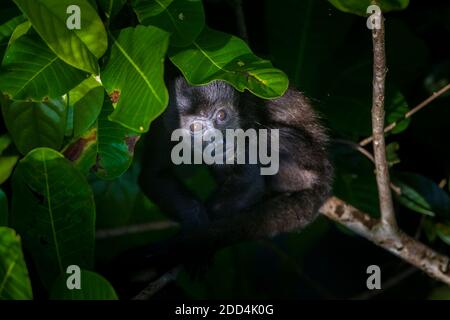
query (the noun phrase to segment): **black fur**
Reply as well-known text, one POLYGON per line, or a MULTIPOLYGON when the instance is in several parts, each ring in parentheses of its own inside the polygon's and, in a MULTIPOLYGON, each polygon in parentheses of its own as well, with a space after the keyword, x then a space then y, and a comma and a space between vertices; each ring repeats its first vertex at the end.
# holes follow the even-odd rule
POLYGON ((331 191, 332 169, 327 154, 327 145, 328 139, 325 131, 306 97, 291 87, 282 97, 272 100, 264 100, 247 93, 240 94, 228 84, 222 81, 216 81, 204 86, 189 86, 183 78, 177 78, 171 87, 169 107, 162 117, 155 121, 148 136, 140 183, 143 190, 162 210, 180 221, 184 229, 180 236, 173 239, 164 250, 167 265, 182 262, 186 259, 214 252, 218 249, 242 241, 271 237, 283 232, 301 229, 317 218, 318 210, 331 191), (188 128, 192 119, 207 119, 218 129, 235 128, 255 128, 280 129, 279 172, 273 176, 261 176, 258 165, 211 165, 211 172, 218 182, 219 188, 205 204, 194 197, 175 177, 170 156, 171 146, 170 137, 171 131, 182 126, 188 128), (219 109, 226 109, 228 117, 225 123, 214 123, 214 116, 219 109))

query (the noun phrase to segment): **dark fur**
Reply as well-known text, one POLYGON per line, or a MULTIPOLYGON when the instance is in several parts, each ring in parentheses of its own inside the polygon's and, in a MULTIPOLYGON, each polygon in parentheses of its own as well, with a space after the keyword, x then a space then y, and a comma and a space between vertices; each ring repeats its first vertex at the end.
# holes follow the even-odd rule
POLYGON ((327 135, 306 97, 291 87, 282 97, 272 100, 264 100, 247 93, 241 94, 223 81, 216 81, 204 86, 193 87, 188 85, 183 78, 178 78, 171 88, 169 106, 164 115, 155 122, 148 137, 142 172, 140 182, 143 190, 162 210, 180 220, 186 231, 172 241, 168 250, 176 260, 180 261, 196 252, 213 252, 222 247, 241 241, 271 237, 280 233, 301 229, 314 220, 318 214, 318 210, 330 193, 332 178, 332 168, 327 156, 327 135), (187 127, 192 118, 211 119, 217 108, 225 108, 229 115, 228 121, 220 126, 219 129, 232 128, 276 128, 280 130, 280 168, 278 174, 271 176, 260 176, 259 165, 212 165, 211 170, 218 182, 219 188, 205 205, 196 199, 173 175, 170 154, 171 147, 170 136, 172 130, 181 126, 187 127))

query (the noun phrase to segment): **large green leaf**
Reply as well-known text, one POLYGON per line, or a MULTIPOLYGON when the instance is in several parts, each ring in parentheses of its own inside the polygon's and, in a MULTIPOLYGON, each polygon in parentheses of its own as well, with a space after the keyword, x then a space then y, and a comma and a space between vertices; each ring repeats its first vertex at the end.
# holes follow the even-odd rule
POLYGON ((75 137, 79 137, 89 129, 95 122, 99 114, 100 114, 104 98, 104 89, 99 82, 92 77, 90 77, 84 81, 78 86, 69 92, 69 104, 72 109, 73 107, 73 134, 75 137))
POLYGON ((174 46, 186 46, 196 39, 204 27, 205 21, 203 6, 201 0, 175 0, 177 1, 167 0, 163 1, 159 0, 134 0, 132 4, 139 20, 142 25, 153 25, 165 30, 171 34, 170 44, 174 46))
POLYGON ((4 227, 0 227, 0 300, 29 300, 33 298, 30 280, 28 276, 28 271, 23 256, 21 245, 20 238, 12 229, 4 227))
POLYGON ((182 72, 185 77, 191 84, 198 85, 205 84, 217 79, 225 80, 234 86, 237 90, 242 91, 246 89, 258 96, 264 98, 274 98, 282 95, 288 87, 288 80, 285 74, 281 71, 273 67, 270 61, 262 59, 254 55, 244 41, 234 36, 207 28, 205 28, 195 41, 189 46, 185 48, 172 48, 170 51, 170 59, 182 72))
POLYGON ((399 203, 412 210, 420 213, 432 216, 438 216, 445 219, 450 219, 450 199, 446 192, 441 189, 435 182, 421 175, 410 173, 400 173, 396 172, 392 179, 396 186, 400 187, 401 191, 401 195, 396 197, 399 203))
POLYGON ((13 0, 17 5, 28 18, 37 32, 57 55, 61 59, 72 66, 91 73, 98 73, 98 65, 96 59, 101 57, 105 52, 107 48, 107 37, 105 29, 101 20, 95 10, 87 0, 78 0, 75 2, 72 0, 13 0), (80 8, 81 24, 81 28, 72 30, 67 27, 66 22, 70 15, 66 13, 68 7, 72 5, 76 5, 80 8))
POLYGON ((54 99, 44 102, 21 102, 5 101, 2 105, 2 111, 5 123, 12 138, 19 151, 24 154, 37 147, 48 147, 59 150, 63 141, 67 115, 67 110, 66 105, 62 99, 54 99))
POLYGON ((6 194, 2 191, 4 190, 0 189, 0 226, 8 226, 9 215, 8 204, 8 200, 6 194))
POLYGON ((7 50, 2 65, 2 69, 0 75, 0 90, 15 100, 30 100, 39 101, 45 98, 56 98, 66 93, 72 88, 85 79, 85 73, 74 68, 68 65, 57 57, 45 44, 42 40, 35 36, 22 36, 14 42, 7 50))
POLYGON ((114 289, 110 283, 104 278, 98 274, 87 270, 81 270, 81 289, 73 289, 71 290, 67 288, 66 280, 69 275, 59 277, 52 289, 50 293, 50 298, 54 300, 117 300, 118 298, 114 289))
POLYGON ((144 132, 148 130, 150 123, 163 112, 168 102, 168 93, 163 78, 163 63, 168 44, 169 34, 161 29, 151 26, 138 26, 134 28, 127 28, 121 31, 117 38, 111 35, 112 39, 112 49, 110 59, 101 76, 103 84, 112 98, 115 107, 114 111, 109 118, 137 132, 144 132))
MULTIPOLYGON (((372 0, 330 0, 328 1, 338 9, 342 11, 356 14, 362 16, 368 16, 367 12, 367 8, 375 2, 372 0)), ((409 4, 409 0, 377 0, 376 4, 381 8, 382 12, 387 12, 397 10, 402 10, 406 8, 409 4)))
POLYGON ((11 216, 12 224, 22 236, 25 246, 31 254, 41 278, 48 288, 59 275, 65 273, 67 266, 76 264, 82 268, 92 268, 94 255, 94 239, 95 207, 92 192, 85 178, 72 164, 56 151, 46 148, 36 148, 20 161, 13 175, 13 185, 12 212, 11 216))
POLYGON ((98 177, 109 180, 114 179, 123 174, 131 164, 134 152, 134 147, 140 136, 133 131, 124 127, 121 125, 108 119, 108 115, 112 112, 113 108, 109 99, 104 102, 102 110, 95 127, 93 127, 82 136, 67 147, 64 151, 65 156, 75 164, 82 172, 87 173, 92 166, 98 177))

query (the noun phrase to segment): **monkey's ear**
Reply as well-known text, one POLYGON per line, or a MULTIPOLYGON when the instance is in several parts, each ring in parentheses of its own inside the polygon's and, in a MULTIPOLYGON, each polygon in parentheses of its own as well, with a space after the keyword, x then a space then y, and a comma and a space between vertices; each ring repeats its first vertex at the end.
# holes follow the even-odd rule
POLYGON ((188 89, 189 89, 190 86, 189 85, 185 78, 182 76, 180 76, 175 79, 175 89, 177 93, 177 94, 182 93, 188 89))
POLYGON ((189 109, 192 103, 192 98, 191 87, 188 83, 183 76, 180 76, 175 79, 174 83, 175 97, 177 106, 180 111, 189 109))

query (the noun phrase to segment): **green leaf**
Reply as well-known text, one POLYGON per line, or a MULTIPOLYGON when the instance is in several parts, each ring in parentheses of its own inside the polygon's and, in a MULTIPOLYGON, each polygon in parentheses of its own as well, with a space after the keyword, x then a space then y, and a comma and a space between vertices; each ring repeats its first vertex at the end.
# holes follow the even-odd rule
POLYGON ((110 19, 117 15, 122 8, 125 4, 127 0, 100 0, 98 1, 100 6, 103 10, 104 11, 107 18, 110 19))
POLYGON ((46 102, 18 102, 7 101, 3 103, 2 108, 3 115, 6 126, 15 144, 20 152, 24 154, 37 147, 47 147, 59 150, 63 142, 67 113, 66 105, 62 99, 54 99, 46 102))
POLYGON ((2 191, 4 190, 0 189, 0 226, 8 226, 9 215, 8 206, 8 200, 6 194, 2 191))
POLYGON ((110 102, 106 101, 98 120, 97 161, 95 170, 97 176, 103 179, 113 179, 123 174, 131 164, 134 153, 135 144, 139 138, 139 135, 117 123, 110 121, 106 116, 113 110, 110 102))
POLYGON ((12 229, 4 227, 0 227, 0 300, 30 300, 33 298, 30 280, 28 276, 28 271, 24 260, 19 236, 12 229))
MULTIPOLYGON (((344 12, 347 12, 362 16, 368 16, 367 11, 368 7, 373 4, 373 0, 330 0, 328 1, 338 9, 344 12)), ((377 0, 376 3, 381 9, 383 13, 391 11, 404 10, 409 4, 409 0, 377 0)))
MULTIPOLYGON (((3 152, 9 147, 12 142, 11 138, 10 138, 9 134, 5 134, 0 137, 0 184, 2 184, 8 179, 11 174, 14 167, 19 157, 15 154, 8 153, 3 155, 3 152)), ((1 221, 1 217, 0 220, 1 221)))
POLYGON ((205 26, 205 19, 203 7, 201 0, 175 0, 177 1, 167 0, 163 1, 157 0, 134 0, 132 4, 140 23, 144 25, 153 25, 171 33, 170 44, 174 46, 187 46, 195 40, 205 26))
POLYGON ((81 270, 81 289, 74 289, 72 290, 68 289, 66 282, 70 275, 60 276, 53 287, 50 293, 50 299, 57 300, 118 300, 117 294, 111 284, 107 280, 97 273, 85 270, 81 270))
POLYGON ((68 65, 58 58, 38 37, 28 36, 22 36, 13 43, 7 50, 2 65, 2 71, 0 74, 0 90, 15 100, 30 100, 39 101, 45 98, 57 98, 68 92, 72 88, 85 79, 85 73, 78 70, 68 65))
POLYGON ((8 43, 8 47, 12 45, 16 40, 23 36, 27 34, 31 27, 31 23, 27 20, 16 27, 10 38, 8 43))
POLYGON ((274 68, 269 60, 264 60, 254 55, 244 41, 234 36, 207 28, 205 28, 196 40, 188 48, 172 48, 169 53, 171 61, 180 69, 187 80, 194 85, 202 85, 218 79, 227 81, 240 91, 247 89, 254 94, 262 98, 274 98, 282 95, 286 90, 288 86, 288 80, 285 74, 280 70, 274 68))
MULTIPOLYGON (((386 99, 386 124, 390 124, 396 122, 398 122, 396 126, 392 129, 391 133, 396 134, 401 132, 405 130, 408 126, 410 122, 410 118, 405 119, 404 116, 410 110, 404 96, 398 91, 390 95, 386 99)), ((388 90, 388 94, 390 93, 388 90)))
POLYGON ((396 197, 399 203, 412 210, 426 215, 435 216, 439 216, 443 218, 450 218, 450 200, 448 195, 435 183, 431 180, 421 175, 409 173, 396 173, 392 179, 393 183, 401 189, 401 195, 396 197))
POLYGON ((88 72, 98 74, 98 65, 96 59, 100 58, 105 52, 107 48, 107 37, 105 29, 101 20, 94 9, 88 1, 84 0, 77 0, 76 3, 72 0, 13 0, 17 5, 28 18, 37 32, 60 59, 75 67, 88 72), (66 13, 68 7, 75 4, 80 7, 81 24, 81 28, 72 30, 67 27, 66 22, 71 15, 66 13))
POLYGON ((0 155, 11 145, 12 141, 12 140, 9 134, 4 134, 0 136, 0 155))
POLYGON ((113 108, 109 99, 106 99, 99 117, 96 126, 92 128, 84 135, 68 146, 63 152, 68 159, 72 161, 82 172, 87 173, 92 166, 97 176, 103 179, 109 180, 117 178, 127 170, 131 163, 133 158, 135 145, 140 137, 133 131, 124 127, 119 124, 108 119, 108 115, 112 112, 113 108))
POLYGON ((16 28, 18 26, 26 20, 24 16, 21 15, 13 18, 8 21, 0 26, 0 42, 3 42, 3 40, 11 36, 14 31, 16 28))
POLYGON ((92 268, 94 256, 94 240, 95 208, 92 192, 84 176, 67 160, 59 153, 47 148, 37 148, 32 151, 20 161, 13 175, 12 194, 12 224, 22 236, 25 246, 31 254, 41 279, 48 289, 59 275, 65 273, 67 266, 75 264, 83 268, 92 268))
POLYGON ((85 175, 87 176, 91 168, 96 164, 97 158, 97 126, 94 126, 77 139, 65 147, 62 152, 67 159, 71 161, 76 168, 85 175))
POLYGON ((95 122, 99 114, 100 114, 104 98, 104 89, 99 82, 92 77, 90 77, 75 88, 69 92, 69 103, 73 110, 73 136, 78 137, 85 133, 95 122))
POLYGON ((386 146, 386 156, 388 164, 390 167, 396 164, 400 163, 400 159, 398 153, 399 148, 399 144, 398 142, 394 142, 389 144, 386 146))
POLYGON ((111 35, 112 41, 112 47, 110 59, 101 76, 102 82, 113 100, 115 109, 109 118, 128 128, 141 133, 147 131, 151 122, 163 112, 168 102, 168 94, 163 77, 163 69, 164 57, 167 49, 169 34, 153 26, 138 26, 134 28, 127 28, 121 31, 117 38, 111 35))
POLYGON ((8 156, 0 156, 0 184, 3 184, 10 176, 14 167, 17 162, 19 158, 19 156, 15 155, 12 155, 8 156))
POLYGON ((436 225, 436 233, 441 240, 448 245, 450 245, 450 226, 445 224, 439 223, 437 224, 436 225))

